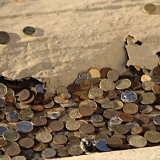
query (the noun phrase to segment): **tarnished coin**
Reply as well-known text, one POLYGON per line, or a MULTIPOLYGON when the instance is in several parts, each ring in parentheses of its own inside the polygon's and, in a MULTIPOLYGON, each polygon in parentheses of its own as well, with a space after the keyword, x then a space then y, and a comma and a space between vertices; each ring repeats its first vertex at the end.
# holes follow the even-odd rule
POLYGON ((140 82, 132 81, 131 82, 131 87, 133 90, 137 90, 141 88, 141 83, 140 82))
POLYGON ((8 144, 7 140, 3 139, 5 138, 0 137, 0 147, 4 147, 8 144))
POLYGON ((61 114, 60 113, 57 109, 51 109, 47 111, 46 116, 47 118, 52 119, 58 119, 59 118, 61 114))
POLYGON ((112 101, 113 103, 113 108, 117 110, 119 110, 123 108, 123 102, 122 102, 118 100, 114 100, 112 101))
POLYGON ((136 135, 142 133, 142 127, 138 126, 133 126, 131 129, 131 133, 134 135, 136 135))
POLYGON ((36 112, 40 112, 44 111, 45 107, 44 109, 44 106, 39 104, 40 105, 32 105, 31 107, 32 111, 36 112))
MULTIPOLYGON (((88 100, 89 99, 88 95, 88 91, 80 91, 79 93, 79 97, 83 100, 88 100)), ((72 98, 73 98, 73 97, 72 96, 72 98)))
POLYGON ((142 88, 146 91, 151 91, 153 86, 156 84, 152 81, 146 81, 142 83, 142 88))
POLYGON ((134 116, 134 121, 141 125, 145 123, 148 123, 149 121, 149 116, 146 114, 136 114, 138 115, 134 116))
POLYGON ((40 132, 36 134, 36 137, 35 137, 38 142, 47 143, 51 141, 52 139, 52 135, 50 133, 46 132, 40 132))
POLYGON ((79 109, 79 113, 83 116, 89 116, 93 115, 94 111, 92 107, 90 106, 80 106, 79 109))
POLYGON ((21 109, 20 110, 25 108, 29 108, 30 106, 31 105, 26 105, 22 103, 16 103, 15 105, 17 109, 21 109))
POLYGON ((68 111, 69 116, 74 119, 78 119, 83 117, 82 116, 79 112, 79 108, 70 108, 68 111))
POLYGON ((55 121, 51 121, 48 126, 53 132, 61 131, 64 127, 64 124, 60 121, 53 120, 55 121))
POLYGON ((124 122, 129 122, 133 121, 133 116, 128 113, 119 113, 118 118, 124 122))
POLYGON ((134 114, 138 112, 138 107, 135 103, 127 102, 129 103, 125 103, 123 106, 123 110, 125 113, 134 114))
POLYGON ((123 90, 129 88, 131 85, 131 81, 128 79, 121 79, 119 80, 115 83, 116 89, 121 90, 123 90))
POLYGON ((126 125, 122 124, 118 124, 120 125, 116 125, 114 129, 115 133, 118 134, 123 134, 121 135, 128 133, 129 131, 129 129, 126 125))
POLYGON ((52 108, 54 105, 55 104, 53 100, 45 102, 43 102, 44 109, 45 108, 52 108))
POLYGON ((41 155, 42 157, 47 158, 52 158, 56 155, 56 151, 52 148, 46 148, 42 151, 41 155))
POLYGON ((117 95, 115 91, 114 90, 110 90, 106 92, 105 93, 106 98, 111 99, 113 99, 117 97, 117 95))
POLYGON ((114 106, 114 105, 113 101, 112 101, 105 99, 101 104, 102 108, 107 109, 115 107, 114 106))
POLYGON ((97 108, 97 104, 92 100, 84 100, 80 102, 79 107, 84 106, 89 106, 93 108, 93 110, 96 110, 97 108))
MULTIPOLYGON (((0 155, 0 160, 9 160, 13 160, 13 158, 11 159, 11 157, 7 155, 0 155)), ((23 159, 22 158, 22 160, 23 160, 23 159)))
POLYGON ((16 122, 20 119, 19 118, 18 116, 20 115, 16 112, 8 112, 6 115, 6 119, 10 122, 16 122))
POLYGON ((97 141, 95 145, 98 150, 100 151, 107 152, 105 151, 109 151, 112 149, 109 147, 108 146, 105 139, 101 139, 97 141))
POLYGON ((87 72, 90 74, 91 78, 100 78, 101 75, 99 70, 96 68, 92 68, 87 72))
POLYGON ((84 152, 81 148, 80 145, 76 144, 74 144, 70 146, 68 150, 69 154, 73 155, 71 156, 76 156, 80 155, 84 152))
POLYGON ((139 111, 143 114, 147 114, 151 112, 152 112, 153 108, 151 105, 147 105, 143 104, 145 105, 140 105, 139 107, 139 111))
POLYGON ((46 124, 47 123, 47 119, 44 117, 40 116, 36 116, 31 119, 31 120, 33 124, 33 125, 38 126, 42 126, 46 124))
POLYGON ((101 139, 105 139, 107 141, 109 137, 105 134, 100 133, 96 135, 94 139, 96 141, 100 140, 101 139))
POLYGON ((26 26, 28 27, 23 28, 23 33, 26 35, 30 36, 34 35, 36 30, 34 30, 36 29, 30 26, 26 26))
POLYGON ((119 116, 115 116, 110 119, 110 124, 113 125, 117 125, 122 123, 122 121, 117 117, 119 116))
POLYGON ((21 121, 17 123, 15 128, 16 128, 17 131, 21 133, 27 133, 33 130, 33 124, 31 122, 27 121, 21 121))
POLYGON ((36 143, 33 148, 34 151, 38 152, 43 151, 46 147, 47 146, 43 143, 36 143))
MULTIPOLYGON (((64 144, 60 145, 61 144, 57 144, 52 141, 52 142, 49 143, 49 146, 54 149, 58 149, 59 148, 64 147, 64 144)), ((44 150, 44 149, 43 148, 43 150, 44 150)))
POLYGON ((7 87, 2 83, 0 83, 0 96, 5 96, 7 93, 7 87))
POLYGON ((147 131, 144 135, 144 137, 148 142, 153 143, 159 143, 160 141, 160 133, 158 131, 152 130, 147 131))
POLYGON ((147 132, 149 130, 156 130, 156 127, 152 124, 143 124, 142 127, 143 133, 147 132))
POLYGON ((81 89, 80 85, 74 83, 68 86, 68 92, 70 93, 74 93, 80 91, 81 91, 81 89))
POLYGON ((56 91, 57 95, 59 95, 63 93, 68 93, 68 89, 64 86, 59 86, 61 87, 58 87, 56 91))
POLYGON ((92 122, 93 126, 97 127, 101 127, 105 126, 105 121, 101 121, 103 122, 92 122))
POLYGON ((160 115, 155 115, 153 118, 153 120, 154 124, 159 125, 160 125, 160 115))
POLYGON ((34 113, 31 109, 27 108, 23 108, 25 109, 20 110, 19 114, 19 118, 24 121, 30 120, 34 115, 34 113))
POLYGON ((129 129, 130 129, 135 126, 139 126, 139 124, 135 122, 129 122, 125 124, 129 129))
POLYGON ((3 138, 8 141, 13 142, 19 139, 19 133, 17 131, 8 129, 9 130, 6 130, 3 134, 3 138))
POLYGON ((87 92, 90 88, 91 90, 91 88, 93 85, 91 80, 89 79, 83 79, 80 84, 80 88, 81 86, 82 90, 86 90, 87 92))
POLYGON ((151 3, 149 3, 145 5, 143 9, 146 13, 151 14, 155 14, 157 12, 158 8, 153 4, 151 3))
POLYGON ((27 100, 30 96, 30 94, 29 90, 25 89, 22 90, 15 95, 17 98, 18 96, 17 100, 19 101, 23 101, 27 100))
POLYGON ((103 96, 103 90, 100 88, 96 87, 92 87, 89 91, 89 97, 92 97, 90 98, 95 99, 103 96))
POLYGON ((31 149, 24 149, 26 150, 22 150, 22 156, 23 154, 26 158, 27 159, 33 159, 35 155, 35 152, 31 149))
POLYGON ((120 148, 123 142, 122 141, 119 137, 111 136, 113 137, 110 137, 107 141, 108 146, 112 148, 120 148))
POLYGON ((18 141, 19 145, 23 148, 27 148, 26 149, 30 148, 34 146, 34 140, 28 137, 24 137, 26 138, 22 138, 18 141))
POLYGON ((82 124, 79 129, 80 132, 86 134, 92 134, 95 130, 94 126, 91 124, 82 124))
POLYGON ((62 102, 62 104, 67 102, 67 100, 62 98, 59 96, 55 96, 54 99, 55 102, 59 104, 61 104, 62 102))
POLYGON ((2 136, 4 132, 8 129, 7 126, 8 125, 4 126, 0 126, 0 136, 2 136))
POLYGON ((70 136, 69 138, 68 136, 68 143, 69 145, 76 144, 80 144, 80 139, 78 137, 74 136, 70 136))
POLYGON ((99 85, 102 90, 105 91, 114 90, 115 89, 115 85, 113 81, 109 79, 103 79, 100 83, 99 85))
POLYGON ((141 147, 145 147, 147 145, 147 141, 144 137, 137 135, 133 136, 129 139, 129 144, 133 146, 134 147, 140 148, 141 147))
POLYGON ((99 114, 95 114, 93 115, 92 115, 90 119, 92 123, 93 122, 102 122, 103 120, 103 116, 99 114))
POLYGON ((56 150, 58 156, 61 157, 67 157, 69 155, 68 148, 66 147, 61 147, 56 150))
POLYGON ((11 105, 11 106, 15 104, 16 102, 16 98, 14 96, 10 95, 6 95, 5 97, 5 101, 8 106, 11 105))
POLYGON ((119 77, 119 76, 118 72, 114 70, 110 70, 107 74, 107 78, 111 80, 112 81, 117 81, 119 77))
MULTIPOLYGON (((14 160, 25 160, 27 159, 23 156, 15 156, 11 159, 14 160)), ((4 160, 5 160, 5 159, 4 158, 4 160)))
POLYGON ((77 121, 73 119, 66 122, 66 128, 71 131, 75 131, 75 130, 79 129, 80 125, 81 124, 77 121))
POLYGON ((101 75, 101 78, 107 78, 107 74, 111 69, 112 71, 112 69, 108 67, 104 67, 106 68, 102 68, 100 71, 101 75))
POLYGON ((64 144, 68 141, 67 140, 66 136, 62 135, 55 135, 53 138, 53 142, 56 144, 64 144))
POLYGON ((155 94, 160 94, 160 86, 155 84, 155 85, 152 86, 152 90, 154 93, 155 94))
POLYGON ((154 105, 154 107, 153 105, 154 109, 158 110, 159 112, 160 110, 160 105, 154 105))
POLYGON ((152 80, 150 79, 152 78, 148 75, 146 74, 141 76, 141 81, 143 82, 152 80))
POLYGON ((121 100, 124 102, 135 102, 137 99, 137 94, 133 92, 129 91, 125 91, 127 92, 123 92, 121 95, 121 100))
POLYGON ((10 37, 8 33, 4 31, 0 31, 0 44, 4 45, 9 43, 10 39, 10 37))
POLYGON ((103 116, 108 119, 112 119, 110 118, 114 117, 118 115, 118 112, 114 109, 108 109, 103 112, 103 116))
POLYGON ((139 99, 142 104, 150 104, 154 103, 155 99, 156 101, 156 96, 151 92, 145 92, 147 93, 143 93, 143 94, 139 96, 139 99))

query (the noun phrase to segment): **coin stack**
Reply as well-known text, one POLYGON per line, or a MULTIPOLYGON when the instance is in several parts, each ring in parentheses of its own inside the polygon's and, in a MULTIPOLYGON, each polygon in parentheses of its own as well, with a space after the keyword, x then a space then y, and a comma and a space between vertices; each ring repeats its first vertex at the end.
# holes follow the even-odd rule
POLYGON ((78 77, 74 82, 67 87, 63 86, 58 87, 55 95, 49 96, 45 96, 46 90, 42 83, 34 79, 25 79, 21 81, 11 81, 0 78, 0 145, 1 149, 0 160, 18 160, 33 159, 38 156, 42 158, 47 158, 73 156, 84 154, 87 152, 102 152, 114 150, 136 148, 148 146, 153 146, 159 144, 160 140, 160 65, 153 70, 154 75, 150 77, 149 70, 136 66, 131 66, 120 76, 118 72, 108 67, 103 68, 99 70, 96 68, 91 68, 85 72, 79 73, 78 77))

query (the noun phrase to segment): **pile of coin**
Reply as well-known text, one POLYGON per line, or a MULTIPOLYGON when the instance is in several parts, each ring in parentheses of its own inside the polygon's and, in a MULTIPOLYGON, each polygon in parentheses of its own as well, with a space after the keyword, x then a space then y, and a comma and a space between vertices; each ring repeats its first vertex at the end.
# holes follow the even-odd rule
POLYGON ((12 160, 38 159, 37 156, 43 159, 47 158, 73 156, 84 154, 87 152, 100 152, 143 147, 148 146, 153 146, 159 144, 160 140, 160 65, 153 70, 154 75, 151 77, 148 70, 137 66, 131 66, 120 76, 118 72, 108 67, 103 68, 99 70, 96 68, 91 68, 85 72, 79 73, 78 77, 74 82, 67 87, 61 86, 56 89, 56 93, 51 96, 45 96, 46 90, 43 84, 34 79, 24 79, 20 81, 11 81, 0 78, 0 145, 1 149, 0 154, 0 159, 12 160))

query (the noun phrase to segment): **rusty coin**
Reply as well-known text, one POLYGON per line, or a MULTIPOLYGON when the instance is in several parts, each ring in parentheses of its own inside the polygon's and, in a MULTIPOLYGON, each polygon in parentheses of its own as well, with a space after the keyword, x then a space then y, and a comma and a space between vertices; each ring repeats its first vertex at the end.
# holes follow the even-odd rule
POLYGON ((138 107, 135 103, 129 102, 127 104, 126 102, 123 106, 123 110, 125 113, 134 114, 138 112, 138 107))
POLYGON ((82 124, 79 129, 80 132, 86 134, 92 134, 95 130, 94 126, 91 124, 82 124))
POLYGON ((64 128, 64 124, 60 121, 53 120, 55 121, 51 121, 48 126, 53 132, 60 131, 64 128))

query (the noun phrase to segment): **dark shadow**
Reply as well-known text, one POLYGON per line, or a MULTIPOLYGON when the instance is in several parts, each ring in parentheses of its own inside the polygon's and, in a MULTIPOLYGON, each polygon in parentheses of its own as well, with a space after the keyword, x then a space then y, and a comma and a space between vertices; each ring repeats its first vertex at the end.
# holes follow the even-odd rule
POLYGON ((21 39, 21 37, 16 33, 9 33, 10 37, 11 38, 9 43, 12 44, 14 44, 20 41, 21 39))
POLYGON ((142 42, 138 40, 139 41, 137 41, 134 43, 140 46, 142 45, 142 42))
POLYGON ((40 28, 35 28, 36 30, 36 35, 34 36, 38 37, 42 37, 44 34, 44 30, 40 28))

